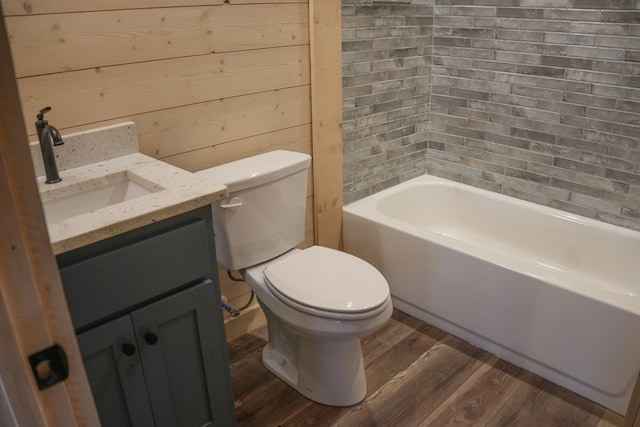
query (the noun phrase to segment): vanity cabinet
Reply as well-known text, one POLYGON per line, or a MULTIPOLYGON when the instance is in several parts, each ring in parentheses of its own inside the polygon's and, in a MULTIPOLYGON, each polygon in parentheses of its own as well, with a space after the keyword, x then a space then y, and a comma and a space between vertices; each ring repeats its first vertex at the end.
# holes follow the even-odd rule
POLYGON ((235 417, 217 276, 210 208, 206 207, 58 256, 59 267, 79 345, 100 418, 103 426, 166 426, 235 426, 235 417))
POLYGON ((209 280, 200 284, 79 334, 78 341, 101 420, 104 426, 153 426, 169 426, 203 426, 212 421, 208 396, 216 396, 215 383, 205 381, 207 369, 211 368, 206 362, 207 355, 212 353, 217 344, 208 333, 209 329, 205 325, 215 322, 208 306, 214 298, 213 286, 209 280))

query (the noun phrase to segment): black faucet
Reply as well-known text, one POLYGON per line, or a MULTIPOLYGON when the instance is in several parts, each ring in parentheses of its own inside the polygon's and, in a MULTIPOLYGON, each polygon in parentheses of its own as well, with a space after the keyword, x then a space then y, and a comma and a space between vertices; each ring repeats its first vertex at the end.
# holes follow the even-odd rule
POLYGON ((44 107, 37 115, 37 120, 35 123, 42 155, 46 178, 46 183, 51 184, 59 182, 62 180, 59 175, 52 146, 58 146, 64 144, 64 142, 60 134, 56 128, 48 124, 48 121, 44 119, 44 114, 50 111, 52 107, 44 107))

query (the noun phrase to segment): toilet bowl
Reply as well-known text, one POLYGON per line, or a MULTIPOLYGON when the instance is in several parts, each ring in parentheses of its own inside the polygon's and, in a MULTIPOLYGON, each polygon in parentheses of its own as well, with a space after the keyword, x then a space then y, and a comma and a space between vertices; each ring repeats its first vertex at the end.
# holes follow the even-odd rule
POLYGON ((238 270, 255 293, 267 319, 268 341, 261 357, 266 368, 306 397, 320 403, 333 406, 349 406, 360 402, 367 394, 360 338, 380 328, 391 317, 392 307, 388 284, 383 276, 370 264, 352 255, 320 246, 298 249, 294 248, 304 241, 307 176, 311 158, 305 154, 278 150, 197 172, 202 178, 227 185, 229 194, 227 199, 212 205, 217 261, 230 270, 238 270))
POLYGON ((244 271, 245 280, 254 291, 267 318, 269 341, 262 353, 263 364, 274 374, 310 399, 323 404, 334 406, 350 406, 362 401, 366 394, 366 383, 360 338, 380 328, 391 317, 392 307, 387 282, 377 270, 365 262, 348 254, 319 246, 314 246, 304 250, 295 249, 275 259, 244 271), (332 285, 319 288, 316 284, 325 281, 333 281, 332 285), (353 278, 358 277, 360 286, 353 286, 353 278), (352 285, 341 291, 340 287, 346 284, 352 285), (324 290, 322 295, 314 290, 324 290))

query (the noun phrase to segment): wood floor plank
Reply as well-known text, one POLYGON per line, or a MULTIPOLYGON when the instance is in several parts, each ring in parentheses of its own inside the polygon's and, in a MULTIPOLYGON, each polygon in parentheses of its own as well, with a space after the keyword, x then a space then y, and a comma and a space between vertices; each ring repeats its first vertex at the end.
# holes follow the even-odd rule
POLYGON ((514 393, 509 401, 498 410, 487 424, 487 426, 495 427, 506 426, 522 427, 535 425, 539 423, 538 414, 543 408, 551 389, 555 386, 548 381, 520 368, 517 374, 517 378, 521 383, 521 387, 514 393))
POLYGON ((623 426, 624 420, 623 416, 613 412, 609 411, 605 411, 605 412, 601 420, 598 422, 597 427, 618 427, 623 426))
POLYGON ((263 367, 260 354, 261 350, 252 353, 252 357, 243 360, 237 363, 231 365, 232 372, 234 372, 233 385, 234 394, 237 404, 242 403, 247 396, 251 396, 258 389, 265 386, 268 383, 275 383, 276 379, 263 367))
MULTIPOLYGON (((446 334, 439 330, 423 323, 415 325, 416 329, 409 329, 410 333, 399 340, 394 340, 394 346, 388 346, 390 339, 389 333, 398 331, 402 323, 392 318, 378 336, 381 340, 369 339, 367 344, 363 344, 367 384, 367 393, 365 400, 369 397, 396 375, 407 369, 410 365, 426 351, 438 343, 446 334), (384 352, 378 351, 385 348, 384 352), (388 340, 382 339, 388 336, 388 340)), ((350 408, 330 408, 310 402, 306 407, 283 422, 282 426, 290 426, 331 425, 336 422, 350 410, 350 408)))
POLYGON ((392 318, 383 328, 362 340, 368 388, 367 397, 360 404, 347 408, 330 407, 318 404, 305 398, 266 370, 261 361, 261 352, 268 339, 267 327, 260 328, 229 343, 229 351, 238 425, 242 427, 345 426, 414 426, 423 425, 437 427, 455 424, 463 426, 518 427, 570 426, 583 427, 614 427, 622 425, 623 417, 527 371, 516 367, 451 335, 398 311, 394 311, 392 318))
POLYGON ((262 349, 266 343, 266 340, 258 337, 255 334, 247 333, 228 343, 227 347, 229 356, 230 363, 237 363, 244 358, 250 358, 254 352, 262 349))
POLYGON ((269 382, 263 387, 258 388, 255 393, 240 401, 236 401, 236 414, 238 425, 259 427, 270 426, 281 426, 284 414, 292 412, 300 405, 305 403, 305 398, 278 379, 276 382, 269 382), (273 396, 278 396, 278 404, 274 405, 273 396))
POLYGON ((585 399, 570 391, 561 387, 553 386, 549 392, 549 397, 544 406, 543 410, 540 411, 538 420, 542 423, 548 423, 548 425, 566 425, 586 427, 596 426, 604 414, 605 409, 594 403, 585 399))
POLYGON ((366 374, 369 392, 368 396, 385 385, 389 379, 401 374, 412 365, 415 361, 445 338, 446 334, 436 328, 423 324, 414 331, 385 352, 376 358, 370 358, 366 366, 367 369, 366 374))
POLYGON ((405 370, 395 376, 362 404, 354 408, 333 425, 340 426, 367 425, 391 425, 403 422, 404 418, 411 412, 417 410, 429 413, 433 410, 462 384, 469 375, 483 364, 488 354, 481 351, 450 335, 425 352, 405 370))
MULTIPOLYGON (((399 311, 395 311, 393 317, 386 323, 384 327, 370 335, 362 339, 363 354, 365 366, 371 361, 395 346, 399 342, 405 339, 408 335, 413 333, 427 325, 420 321, 399 311)), ((436 341, 441 339, 447 334, 435 328, 430 328, 430 333, 438 334, 436 341)))
MULTIPOLYGON (((418 424, 422 427, 433 426, 467 426, 486 425, 498 410, 508 401, 521 384, 513 375, 519 369, 513 365, 493 355, 488 361, 471 376, 457 391, 441 404, 439 408, 418 424)), ((414 423, 418 420, 409 420, 409 424, 414 423)))

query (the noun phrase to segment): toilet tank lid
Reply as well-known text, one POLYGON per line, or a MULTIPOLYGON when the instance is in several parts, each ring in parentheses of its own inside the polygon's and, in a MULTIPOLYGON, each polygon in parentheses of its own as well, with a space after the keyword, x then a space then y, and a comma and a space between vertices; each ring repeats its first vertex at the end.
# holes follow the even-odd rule
POLYGON ((254 187, 283 178, 296 172, 309 168, 311 161, 311 156, 301 153, 283 150, 275 150, 224 164, 196 172, 196 174, 216 183, 226 185, 230 193, 254 187))

